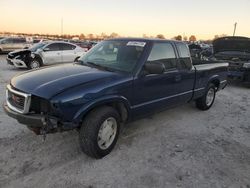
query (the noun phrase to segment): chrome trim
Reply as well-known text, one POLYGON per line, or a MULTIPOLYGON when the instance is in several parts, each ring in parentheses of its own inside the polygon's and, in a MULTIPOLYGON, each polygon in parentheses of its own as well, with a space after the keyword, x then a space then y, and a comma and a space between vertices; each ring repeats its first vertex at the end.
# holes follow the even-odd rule
POLYGON ((17 91, 12 89, 10 85, 8 83, 6 91, 6 101, 7 105, 10 109, 19 113, 26 114, 29 112, 30 105, 31 101, 31 94, 28 94, 17 91), (24 97, 25 98, 23 110, 16 107, 10 104, 9 100, 10 96, 9 95, 9 91, 16 94, 24 97))
POLYGON ((157 102, 168 99, 175 97, 176 97, 187 94, 201 90, 203 90, 206 88, 197 88, 199 89, 192 90, 185 92, 173 95, 170 96, 157 99, 156 99, 146 102, 132 106, 131 105, 132 110, 133 108, 137 108, 145 105, 151 104, 155 102, 157 102))
POLYGON ((195 92, 198 91, 206 89, 204 87, 202 88, 194 89, 195 92))
POLYGON ((189 90, 191 91, 184 92, 179 94, 173 95, 170 96, 157 99, 156 99, 146 102, 132 106, 131 108, 136 108, 146 105, 151 104, 155 102, 160 102, 160 101, 168 99, 179 96, 193 92, 193 90, 189 90))

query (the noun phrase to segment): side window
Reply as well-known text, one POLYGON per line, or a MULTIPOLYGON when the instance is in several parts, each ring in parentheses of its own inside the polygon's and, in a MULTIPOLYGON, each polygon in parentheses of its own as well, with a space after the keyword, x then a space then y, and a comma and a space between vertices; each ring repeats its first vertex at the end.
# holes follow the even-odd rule
POLYGON ((64 50, 62 51, 67 50, 73 50, 77 47, 75 46, 70 44, 64 43, 60 43, 59 46, 60 50, 64 50))
POLYGON ((12 38, 8 38, 4 40, 3 43, 4 44, 12 44, 13 43, 13 39, 12 38))
POLYGON ((181 69, 190 69, 191 67, 191 60, 189 48, 187 47, 188 46, 182 43, 177 43, 176 45, 179 53, 180 59, 179 63, 178 64, 178 68, 181 69))
POLYGON ((59 51, 60 50, 59 47, 58 43, 54 43, 52 44, 51 44, 46 47, 48 50, 49 51, 59 51))
POLYGON ((13 43, 25 43, 27 41, 23 38, 14 38, 13 41, 13 43))
POLYGON ((173 46, 169 43, 155 43, 148 58, 147 63, 163 63, 165 66, 166 70, 171 69, 177 68, 176 67, 176 57, 173 46))

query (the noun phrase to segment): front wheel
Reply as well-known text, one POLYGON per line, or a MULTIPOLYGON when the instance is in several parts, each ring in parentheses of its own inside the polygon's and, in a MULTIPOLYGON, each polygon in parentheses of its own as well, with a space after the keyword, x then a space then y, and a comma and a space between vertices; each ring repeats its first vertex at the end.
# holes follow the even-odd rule
POLYGON ((41 63, 38 59, 35 59, 31 60, 32 61, 28 64, 28 68, 31 69, 37 69, 41 67, 41 63))
POLYGON ((111 152, 115 145, 117 141, 120 129, 120 117, 118 113, 114 108, 107 106, 102 106, 104 107, 97 108, 90 112, 84 120, 82 126, 80 130, 79 137, 80 146, 83 152, 90 156, 94 158, 99 159, 105 156, 111 152))
POLYGON ((196 105, 198 109, 203 110, 208 110, 213 104, 215 99, 216 93, 216 88, 214 84, 209 84, 204 95, 198 99, 196 101, 196 105))

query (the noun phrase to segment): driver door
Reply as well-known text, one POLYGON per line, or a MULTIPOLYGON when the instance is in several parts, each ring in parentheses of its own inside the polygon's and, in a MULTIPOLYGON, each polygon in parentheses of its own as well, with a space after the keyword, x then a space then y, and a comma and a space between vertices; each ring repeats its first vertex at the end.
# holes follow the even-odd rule
POLYGON ((166 108, 167 106, 171 106, 176 103, 175 98, 176 93, 175 86, 176 82, 178 82, 179 76, 178 78, 177 62, 176 55, 172 44, 168 42, 160 42, 154 44, 150 54, 146 63, 160 63, 164 64, 165 68, 165 72, 161 74, 149 74, 144 70, 142 70, 142 74, 134 81, 134 99, 132 109, 133 107, 133 113, 137 116, 143 115, 146 113, 151 113, 151 112, 166 108))
POLYGON ((57 43, 53 43, 48 45, 43 49, 43 56, 45 64, 53 64, 61 62, 62 56, 62 52, 59 47, 59 44, 57 43))

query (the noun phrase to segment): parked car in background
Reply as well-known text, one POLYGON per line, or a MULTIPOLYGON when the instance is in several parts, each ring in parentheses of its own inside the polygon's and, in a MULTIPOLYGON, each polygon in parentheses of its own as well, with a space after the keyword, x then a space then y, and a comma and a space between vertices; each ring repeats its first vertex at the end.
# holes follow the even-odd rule
POLYGON ((90 50, 91 48, 97 44, 97 42, 91 41, 83 41, 85 42, 80 41, 79 42, 75 42, 76 44, 85 49, 86 52, 90 50))
POLYGON ((224 38, 219 38, 213 41, 213 56, 209 59, 221 60, 225 60, 229 62, 228 72, 228 76, 233 78, 237 78, 243 81, 244 82, 250 82, 250 38, 244 37, 222 37, 224 38))
POLYGON ((33 44, 40 43, 40 42, 49 41, 46 39, 39 39, 35 38, 34 40, 33 38, 33 44))
POLYGON ((0 52, 8 52, 19 49, 27 48, 31 46, 32 44, 27 42, 26 39, 27 38, 19 37, 5 37, 7 38, 0 39, 0 52))
POLYGON ((63 63, 68 63, 76 61, 79 57, 86 53, 82 48, 74 44, 66 42, 60 41, 44 41, 46 42, 41 42, 36 44, 30 48, 28 49, 21 50, 10 52, 7 57, 7 63, 14 66, 18 68, 23 68, 36 69, 44 65, 47 65, 63 63))
MULTIPOLYGON (((26 126, 37 134, 44 134, 75 129, 79 130, 79 140, 81 148, 88 155, 95 158, 101 158, 110 153, 117 141, 120 132, 121 124, 128 122, 177 105, 192 101, 196 101, 197 107, 202 110, 207 110, 214 104, 216 93, 221 89, 225 89, 227 82, 227 63, 218 63, 193 66, 188 47, 184 42, 155 39, 125 38, 120 39, 111 39, 99 43, 89 52, 85 55, 81 57, 77 63, 51 67, 29 72, 12 78, 6 92, 6 104, 4 104, 4 108, 7 114, 26 126)), ((44 46, 43 49, 49 48, 44 46)))

